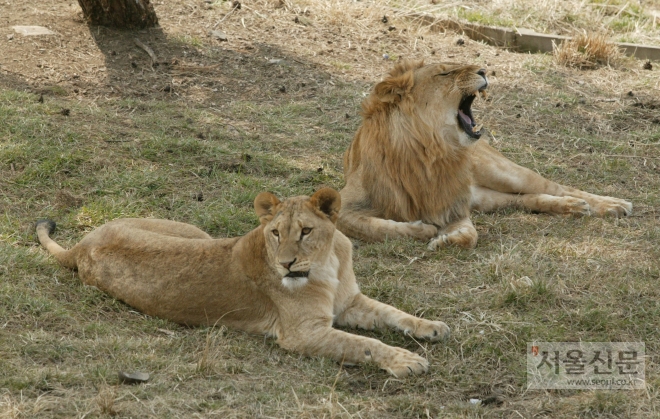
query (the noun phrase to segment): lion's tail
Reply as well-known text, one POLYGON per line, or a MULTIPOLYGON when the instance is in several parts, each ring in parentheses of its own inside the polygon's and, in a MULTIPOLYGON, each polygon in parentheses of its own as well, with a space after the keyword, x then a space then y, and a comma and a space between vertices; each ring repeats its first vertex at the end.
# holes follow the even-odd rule
POLYGON ((56 223, 54 221, 47 219, 41 219, 36 222, 36 230, 39 241, 58 261, 62 265, 68 268, 75 269, 77 265, 74 255, 71 251, 66 250, 48 236, 53 233, 56 227, 56 223))

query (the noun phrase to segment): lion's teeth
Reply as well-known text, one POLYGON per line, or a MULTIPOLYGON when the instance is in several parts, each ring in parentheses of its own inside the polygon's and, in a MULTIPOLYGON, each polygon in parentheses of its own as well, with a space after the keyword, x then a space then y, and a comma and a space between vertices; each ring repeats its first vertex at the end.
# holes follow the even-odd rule
POLYGON ((473 132, 477 132, 481 131, 481 130, 483 126, 484 125, 480 124, 473 127, 473 132))
POLYGON ((482 90, 479 92, 482 98, 483 99, 487 99, 487 94, 486 90, 482 90))

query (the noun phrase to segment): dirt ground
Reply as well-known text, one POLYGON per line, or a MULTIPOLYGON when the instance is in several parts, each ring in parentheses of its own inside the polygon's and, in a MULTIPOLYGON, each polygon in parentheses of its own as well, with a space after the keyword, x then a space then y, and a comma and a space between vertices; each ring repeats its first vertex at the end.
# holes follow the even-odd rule
POLYGON ((583 71, 557 66, 550 56, 522 54, 477 43, 457 33, 434 31, 383 2, 260 0, 242 2, 240 9, 228 1, 155 2, 160 27, 133 32, 86 26, 77 2, 2 0, 0 6, 0 116, 6 125, 0 128, 0 254, 0 354, 0 417, 657 417, 660 405, 658 271, 660 227, 655 213, 660 201, 660 62, 645 70, 644 63, 626 58, 615 66, 583 71), (355 270, 365 294, 415 314, 448 322, 455 334, 447 345, 420 345, 390 333, 370 335, 424 354, 432 363, 429 375, 396 381, 375 368, 342 368, 326 360, 302 358, 256 337, 220 328, 190 329, 146 317, 88 287, 81 286, 75 275, 55 265, 35 243, 32 228, 35 218, 47 215, 62 221, 58 237, 69 246, 90 229, 119 216, 161 217, 194 223, 214 235, 241 235, 256 225, 250 204, 256 193, 267 188, 284 195, 309 193, 321 186, 343 187, 342 156, 360 122, 359 102, 396 61, 403 58, 474 63, 486 68, 492 85, 488 100, 475 101, 475 117, 488 129, 490 142, 513 160, 559 182, 592 192, 632 200, 635 214, 625 219, 562 218, 512 211, 473 216, 481 239, 475 251, 448 249, 432 255, 422 243, 399 242, 356 245, 355 270), (528 340, 646 341, 648 390, 636 392, 527 391, 520 365, 528 340), (130 387, 118 385, 115 372, 123 363, 153 372, 150 384, 130 387), (13 32, 13 25, 43 25, 57 34, 29 38, 13 32), (155 52, 155 61, 135 42, 136 38, 155 52), (223 31, 226 42, 209 32, 223 31))

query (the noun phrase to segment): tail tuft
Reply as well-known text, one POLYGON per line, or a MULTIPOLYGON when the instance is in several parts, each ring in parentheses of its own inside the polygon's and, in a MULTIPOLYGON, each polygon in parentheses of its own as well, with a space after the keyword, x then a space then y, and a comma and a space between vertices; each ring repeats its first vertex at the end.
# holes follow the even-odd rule
POLYGON ((35 227, 37 230, 41 227, 42 228, 46 228, 49 235, 53 233, 54 232, 56 228, 56 224, 53 220, 47 219, 40 219, 36 221, 35 227))

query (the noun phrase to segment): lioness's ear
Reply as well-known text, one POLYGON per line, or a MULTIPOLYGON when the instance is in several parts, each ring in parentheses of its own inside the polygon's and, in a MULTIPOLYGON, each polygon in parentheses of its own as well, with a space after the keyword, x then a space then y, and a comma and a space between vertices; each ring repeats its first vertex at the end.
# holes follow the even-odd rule
POLYGON ((412 70, 410 70, 398 76, 391 76, 376 85, 374 91, 377 97, 383 102, 397 104, 410 92, 414 84, 414 74, 412 70))
POLYGON ((268 223, 273 218, 274 214, 274 210, 280 203, 279 199, 271 193, 267 192, 262 192, 256 197, 254 201, 254 205, 255 211, 259 217, 262 224, 268 223))
POLYGON ((334 223, 336 222, 341 206, 341 196, 336 190, 327 187, 319 190, 310 198, 310 204, 316 209, 317 209, 323 213, 334 223))

